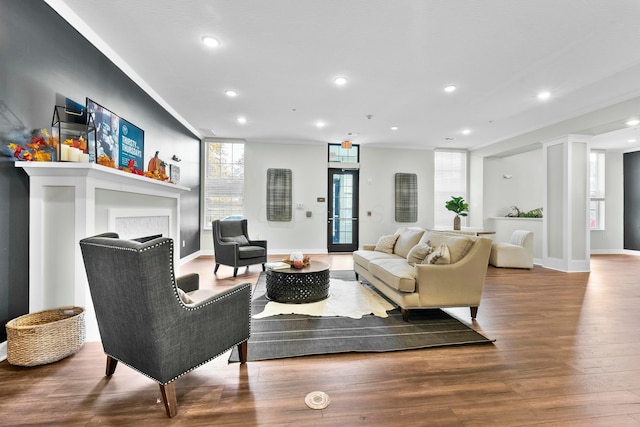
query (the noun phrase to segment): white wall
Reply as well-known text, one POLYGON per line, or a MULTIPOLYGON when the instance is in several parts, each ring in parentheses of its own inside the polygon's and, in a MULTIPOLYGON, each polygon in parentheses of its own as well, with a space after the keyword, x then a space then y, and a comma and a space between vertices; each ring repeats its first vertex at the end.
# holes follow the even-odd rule
MULTIPOLYGON (((510 206, 516 206, 522 211, 528 211, 542 206, 544 177, 543 172, 542 148, 528 152, 500 158, 485 158, 483 168, 483 212, 485 228, 490 229, 495 226, 495 222, 487 218, 504 216, 510 206), (504 174, 511 175, 511 179, 502 178, 504 174)), ((621 253, 623 246, 623 153, 607 151, 606 156, 606 175, 605 179, 606 195, 605 231, 591 231, 591 253, 621 253)), ((542 235, 536 236, 536 240, 541 239, 542 235)), ((498 239, 496 234, 496 241, 501 241, 505 239, 498 239)), ((536 253, 534 257, 538 258, 540 254, 536 253)))
POLYGON ((419 226, 425 228, 433 228, 434 217, 433 210, 433 201, 434 193, 433 174, 434 155, 432 150, 408 150, 373 148, 364 148, 361 153, 360 184, 360 244, 375 244, 380 236, 394 233, 400 226, 419 226), (395 173, 417 173, 418 197, 418 220, 414 223, 395 223, 395 173), (371 216, 367 216, 367 211, 371 211, 371 216))
POLYGON ((484 191, 484 217, 505 216, 510 206, 517 206, 523 213, 543 206, 543 188, 544 182, 542 148, 533 151, 502 158, 485 158, 483 183, 484 191), (507 180, 503 175, 512 176, 507 180))
MULTIPOLYGON (((285 144, 248 141, 245 146, 245 216, 249 221, 250 237, 268 240, 270 254, 286 254, 293 250, 300 250, 306 253, 326 253, 326 232, 327 207, 325 202, 317 202, 318 197, 327 198, 327 144, 285 144), (293 170, 293 222, 266 222, 266 172, 268 168, 285 168, 293 170), (306 211, 312 211, 312 218, 306 218, 306 211), (303 203, 303 209, 294 208, 299 203, 303 203)), ((360 175, 360 245, 374 243, 381 235, 393 233, 399 226, 418 226, 433 229, 433 151, 377 148, 365 147, 361 150, 360 175), (397 172, 418 174, 418 221, 414 223, 396 223, 394 208, 394 176, 397 172)), ((496 224, 488 218, 505 215, 508 208, 515 205, 522 211, 528 211, 542 206, 544 179, 542 149, 501 158, 484 158, 482 162, 482 179, 470 175, 470 183, 481 189, 482 199, 474 201, 474 214, 483 220, 471 225, 494 229, 496 224), (511 175, 511 179, 502 178, 504 174, 511 175)), ((606 231, 591 232, 591 251, 598 253, 621 252, 623 243, 623 204, 622 153, 607 153, 606 169, 606 231)), ((202 230, 201 253, 213 253, 211 230, 202 230)))
MULTIPOLYGON (((287 254, 293 250, 299 250, 305 253, 327 253, 327 202, 317 202, 318 196, 327 199, 328 178, 327 145, 291 144, 267 143, 247 141, 245 145, 245 216, 248 220, 250 237, 268 240, 268 253, 273 254, 287 254), (294 210, 292 222, 271 222, 266 220, 266 171, 270 168, 292 169, 294 210), (304 209, 295 209, 298 203, 304 204, 304 209), (312 218, 306 218, 306 211, 312 211, 312 218)), ((393 233, 399 226, 418 226, 431 228, 433 224, 433 150, 402 150, 364 147, 361 151, 360 166, 360 210, 359 214, 360 234, 360 245, 376 242, 381 235, 393 233), (394 196, 395 174, 399 173, 416 173, 418 181, 418 221, 414 223, 395 223, 394 196)), ((202 230, 201 253, 213 254, 211 230, 202 230)))

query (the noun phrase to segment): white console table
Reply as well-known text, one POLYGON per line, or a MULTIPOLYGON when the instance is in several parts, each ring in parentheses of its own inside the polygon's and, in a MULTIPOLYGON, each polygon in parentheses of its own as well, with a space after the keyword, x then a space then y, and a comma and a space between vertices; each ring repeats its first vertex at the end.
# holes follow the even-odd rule
POLYGON ((139 237, 152 234, 162 234, 174 239, 176 257, 180 247, 180 194, 190 188, 160 181, 92 163, 32 162, 16 162, 15 166, 24 169, 29 176, 30 190, 29 234, 29 311, 33 312, 63 306, 80 306, 85 308, 85 314, 87 341, 96 341, 100 339, 78 241, 85 237, 109 231, 119 232, 122 237, 139 237), (138 235, 122 235, 126 233, 136 231, 138 235))

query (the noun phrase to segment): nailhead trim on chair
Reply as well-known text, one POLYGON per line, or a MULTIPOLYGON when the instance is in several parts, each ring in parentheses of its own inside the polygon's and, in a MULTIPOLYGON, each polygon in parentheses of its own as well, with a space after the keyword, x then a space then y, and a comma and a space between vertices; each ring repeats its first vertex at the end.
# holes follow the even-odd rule
POLYGON ((164 385, 168 384, 187 374, 196 369, 210 362, 221 355, 225 353, 231 349, 249 340, 247 339, 239 342, 231 346, 225 350, 205 361, 176 376, 170 380, 163 383, 155 378, 145 373, 140 371, 134 367, 110 355, 109 356, 132 369, 137 372, 151 379, 159 384, 164 385))

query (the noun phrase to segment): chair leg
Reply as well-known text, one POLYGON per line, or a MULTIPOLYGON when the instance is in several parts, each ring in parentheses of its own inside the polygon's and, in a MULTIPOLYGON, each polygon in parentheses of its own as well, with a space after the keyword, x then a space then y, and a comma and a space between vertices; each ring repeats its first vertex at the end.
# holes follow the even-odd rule
POLYGON ((177 405, 177 400, 175 388, 175 382, 172 382, 165 385, 160 384, 160 388, 164 405, 165 407, 166 413, 169 418, 173 418, 177 414, 178 410, 177 405))
POLYGON ((237 275, 238 268, 236 267, 234 267, 233 277, 236 277, 237 275))
POLYGON ((266 272, 265 263, 262 263, 262 269, 263 273, 265 270, 266 272))
POLYGON ((106 368, 105 375, 109 377, 113 375, 116 369, 118 362, 118 360, 113 358, 112 357, 107 355, 106 368))
POLYGON ((475 319, 477 315, 478 309, 477 305, 476 307, 470 307, 471 317, 473 319, 475 319))
POLYGON ((408 322, 409 322, 409 316, 410 310, 403 308, 401 308, 401 312, 403 320, 403 321, 408 322))
POLYGON ((214 270, 214 274, 217 273, 217 272, 219 268, 220 264, 216 263, 214 270))
POLYGON ((238 351, 241 365, 247 362, 248 352, 248 343, 249 342, 245 341, 244 342, 238 345, 238 351))

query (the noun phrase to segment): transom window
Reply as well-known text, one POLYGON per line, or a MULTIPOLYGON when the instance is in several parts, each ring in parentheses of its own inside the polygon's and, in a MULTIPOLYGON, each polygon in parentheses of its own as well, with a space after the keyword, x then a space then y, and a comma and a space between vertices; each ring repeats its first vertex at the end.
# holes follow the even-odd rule
POLYGON ((340 144, 328 144, 328 162, 353 163, 359 163, 359 145, 353 144, 349 148, 345 148, 340 144))

